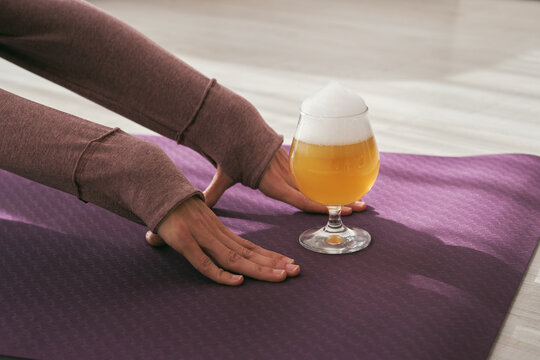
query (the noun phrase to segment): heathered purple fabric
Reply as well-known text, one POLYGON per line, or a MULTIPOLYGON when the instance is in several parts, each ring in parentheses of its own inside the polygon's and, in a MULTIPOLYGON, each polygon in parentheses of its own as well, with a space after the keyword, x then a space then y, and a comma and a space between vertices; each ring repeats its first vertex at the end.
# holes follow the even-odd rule
MULTIPOLYGON (((497 155, 451 158, 382 153, 380 178, 365 199, 370 206, 367 211, 344 218, 346 223, 364 227, 373 235, 373 243, 363 251, 348 255, 330 256, 307 251, 296 242, 299 234, 309 227, 323 225, 326 216, 303 213, 238 184, 227 192, 214 209, 229 228, 256 243, 294 258, 302 267, 301 275, 278 285, 249 279, 239 288, 224 287, 204 278, 180 255, 169 248, 153 249, 144 243, 145 228, 88 203, 84 204, 73 197, 0 170, 0 337, 0 354, 43 359, 272 359, 281 358, 330 359, 486 359, 540 237, 540 157, 528 155, 497 155)), ((215 170, 197 154, 164 138, 146 137, 161 146, 195 186, 203 188, 210 180, 215 170)))

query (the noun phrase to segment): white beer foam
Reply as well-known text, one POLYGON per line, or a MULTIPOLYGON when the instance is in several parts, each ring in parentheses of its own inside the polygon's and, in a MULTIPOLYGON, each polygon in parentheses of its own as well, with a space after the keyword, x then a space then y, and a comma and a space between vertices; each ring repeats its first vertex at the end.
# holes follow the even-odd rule
POLYGON ((324 145, 340 145, 356 143, 368 139, 373 135, 367 115, 367 107, 363 99, 358 95, 345 88, 337 82, 330 82, 328 85, 304 101, 301 106, 302 120, 297 129, 295 136, 297 140, 313 144, 324 145))
POLYGON ((337 117, 363 113, 368 109, 363 99, 357 94, 345 88, 339 83, 335 81, 331 81, 330 83, 313 95, 304 100, 301 106, 301 111, 314 116, 328 116, 337 117))

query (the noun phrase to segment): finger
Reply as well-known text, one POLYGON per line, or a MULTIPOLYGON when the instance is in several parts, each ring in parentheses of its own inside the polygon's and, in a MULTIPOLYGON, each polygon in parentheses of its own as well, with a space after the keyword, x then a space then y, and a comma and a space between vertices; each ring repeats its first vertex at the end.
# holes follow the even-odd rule
MULTIPOLYGON (((204 240, 199 242, 205 251, 211 255, 217 262, 226 268, 260 280, 273 281, 282 281, 287 275, 287 265, 294 260, 281 256, 273 256, 270 258, 258 253, 254 253, 252 249, 255 245, 233 233, 219 221, 214 223, 209 227, 199 229, 197 235, 204 240), (243 240, 243 242, 230 241, 236 238, 243 240), (247 243, 248 247, 241 246, 240 243, 247 243)), ((288 268, 290 268, 291 276, 296 276, 300 269, 293 266, 288 268)))
POLYGON ((294 264, 295 260, 279 253, 269 250, 255 244, 250 241, 239 236, 223 225, 222 231, 223 231, 235 242, 241 246, 256 253, 266 257, 272 258, 275 263, 279 263, 294 264))
POLYGON ((353 210, 352 211, 356 212, 360 212, 366 210, 367 206, 365 202, 361 200, 357 201, 356 201, 350 204, 345 205, 353 210))
POLYGON ((226 236, 225 243, 226 246, 240 253, 244 257, 252 261, 263 265, 286 270, 288 276, 297 276, 300 272, 300 267, 296 265, 294 259, 288 257, 273 251, 264 248, 255 244, 250 241, 239 236, 226 227, 222 222, 218 221, 212 229, 215 233, 221 232, 226 236), (231 244, 230 241, 232 241, 237 244, 231 244))
POLYGON ((274 269, 281 269, 286 271, 289 277, 297 276, 300 272, 300 265, 294 264, 294 260, 275 252, 264 249, 245 239, 237 235, 225 228, 226 232, 223 234, 226 238, 224 244, 230 249, 238 253, 243 257, 257 264, 273 268, 274 269))
POLYGON ((165 241, 157 234, 152 232, 153 231, 148 230, 146 234, 145 233, 145 238, 148 244, 155 247, 162 246, 166 245, 165 241))
POLYGON ((216 221, 205 221, 206 226, 202 226, 191 229, 191 234, 201 246, 203 250, 225 268, 257 279, 269 281, 282 281, 290 271, 291 276, 297 276, 300 270, 299 266, 295 265, 287 267, 293 260, 281 255, 269 257, 255 252, 251 249, 256 246, 248 241, 239 237, 231 231, 218 219, 214 213, 208 212, 209 220, 213 219, 216 221), (243 244, 248 244, 247 247, 241 246, 239 242, 234 241, 235 237, 244 241, 243 244))
POLYGON ((204 253, 193 238, 189 238, 181 247, 176 243, 170 244, 174 249, 183 254, 183 255, 200 273, 214 281, 221 284, 236 286, 242 284, 244 279, 242 275, 233 274, 222 269, 216 266, 212 260, 204 253))
POLYGON ((259 187, 259 190, 268 196, 280 201, 283 201, 304 211, 319 213, 326 213, 327 211, 326 207, 309 199, 298 190, 287 184, 285 180, 278 174, 271 172, 264 176, 259 187))
POLYGON ((245 258, 239 253, 227 247, 218 239, 210 239, 206 238, 200 243, 205 251, 221 265, 225 268, 232 271, 243 274, 256 279, 273 282, 278 282, 283 281, 287 276, 285 269, 275 269, 271 267, 257 264, 245 258))
POLYGON ((229 242, 225 244, 229 248, 239 254, 244 258, 256 264, 260 265, 274 269, 281 270, 285 270, 288 276, 297 276, 300 272, 300 266, 296 264, 292 264, 289 259, 282 256, 273 257, 275 256, 268 256, 258 253, 251 249, 242 246, 235 241, 229 238, 229 242))
POLYGON ((328 211, 326 206, 315 202, 311 200, 304 195, 298 190, 295 189, 290 186, 283 184, 279 189, 275 198, 272 194, 268 194, 268 195, 277 199, 285 202, 299 209, 307 212, 320 213, 327 213, 328 211))
POLYGON ((235 184, 234 180, 228 175, 225 172, 219 165, 216 172, 211 182, 204 192, 205 200, 206 205, 211 208, 216 204, 225 191, 229 188, 235 184))
POLYGON ((294 263, 294 260, 281 254, 271 251, 265 249, 237 235, 224 225, 214 213, 210 211, 208 214, 211 217, 205 223, 205 227, 199 227, 199 235, 209 238, 214 234, 222 234, 240 245, 261 255, 275 259, 276 263, 282 262, 287 263, 294 263))

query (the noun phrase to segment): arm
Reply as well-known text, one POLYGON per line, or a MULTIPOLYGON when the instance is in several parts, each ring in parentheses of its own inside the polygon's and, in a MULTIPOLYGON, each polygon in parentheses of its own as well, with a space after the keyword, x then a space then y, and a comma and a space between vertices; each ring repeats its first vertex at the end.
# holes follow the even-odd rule
POLYGON ((244 277, 220 269, 209 256, 226 269, 266 281, 282 281, 288 276, 298 275, 300 268, 284 256, 261 248, 229 231, 204 203, 200 191, 194 188, 161 149, 155 145, 129 135, 116 128, 111 129, 32 102, 0 89, 0 168, 74 195, 83 201, 92 202, 129 219, 147 225, 159 234, 166 243, 184 255, 197 270, 213 280, 227 285, 240 285, 244 277))
POLYGON ((0 168, 76 196, 83 201, 94 203, 138 223, 145 224, 154 230, 169 212, 188 198, 195 196, 202 198, 201 192, 192 186, 182 173, 158 146, 129 135, 118 129, 108 128, 30 101, 0 89, 0 168))
POLYGON ((132 28, 93 6, 82 1, 49 0, 45 1, 21 0, 3 0, 0 15, 0 56, 61 85, 165 136, 196 150, 216 165, 220 165, 233 180, 254 188, 259 186, 263 172, 283 141, 263 120, 258 112, 249 102, 201 74, 132 28))
MULTIPOLYGON (((254 107, 246 100, 207 78, 130 27, 89 4, 78 0, 50 0, 44 1, 22 0, 1 0, 0 25, 0 56, 72 90, 159 133, 199 152, 219 168, 213 182, 205 192, 208 204, 212 206, 226 189, 236 182, 259 189, 267 195, 306 211, 315 212, 327 212, 326 207, 309 200, 296 189, 288 170, 287 155, 280 147, 282 140, 264 121, 254 107)), ((365 205, 353 205, 345 208, 343 214, 365 209, 365 205)))

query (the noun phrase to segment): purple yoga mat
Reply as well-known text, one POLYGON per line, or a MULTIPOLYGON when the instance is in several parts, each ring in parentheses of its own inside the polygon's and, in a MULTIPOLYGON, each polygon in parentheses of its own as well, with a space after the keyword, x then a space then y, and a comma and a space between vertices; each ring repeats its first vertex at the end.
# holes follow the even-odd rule
MULTIPOLYGON (((540 157, 525 155, 495 155, 455 158, 382 153, 380 178, 365 199, 370 206, 366 212, 343 218, 346 224, 362 226, 372 234, 373 242, 365 251, 347 255, 324 255, 304 250, 296 239, 304 229, 325 224, 326 216, 304 213, 238 184, 227 192, 214 209, 229 228, 256 243, 294 258, 302 267, 302 274, 279 285, 248 279, 239 289, 218 285, 203 277, 181 256, 169 248, 154 249, 144 243, 145 228, 70 196, 0 170, 0 354, 41 359, 274 359, 278 358, 329 359, 486 359, 540 237, 540 157)), ((161 137, 145 137, 161 146, 196 186, 204 189, 215 169, 196 154, 161 137)))

